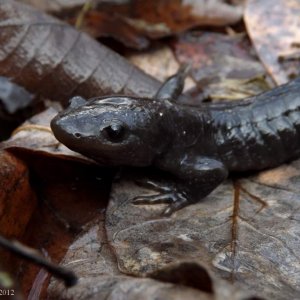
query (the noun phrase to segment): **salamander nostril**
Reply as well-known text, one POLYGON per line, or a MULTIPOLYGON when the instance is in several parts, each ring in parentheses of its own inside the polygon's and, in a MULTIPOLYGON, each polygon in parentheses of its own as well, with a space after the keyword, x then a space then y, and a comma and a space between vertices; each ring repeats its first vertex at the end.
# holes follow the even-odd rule
POLYGON ((82 135, 80 133, 76 133, 73 135, 77 138, 80 138, 82 135))

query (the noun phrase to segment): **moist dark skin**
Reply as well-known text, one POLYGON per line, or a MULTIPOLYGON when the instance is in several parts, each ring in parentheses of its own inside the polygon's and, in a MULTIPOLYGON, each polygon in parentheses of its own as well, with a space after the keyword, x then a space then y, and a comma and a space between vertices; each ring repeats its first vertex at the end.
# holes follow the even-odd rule
POLYGON ((153 182, 148 183, 162 191, 157 195, 135 197, 132 201, 137 204, 169 203, 165 213, 167 215, 206 196, 227 178, 228 172, 260 170, 277 166, 287 161, 300 156, 300 78, 254 97, 232 103, 218 103, 191 107, 175 102, 181 93, 186 70, 182 70, 164 83, 153 99, 145 99, 123 96, 109 96, 91 99, 87 101, 79 97, 72 98, 70 107, 56 116, 51 123, 51 127, 57 139, 71 149, 93 159, 103 165, 139 167, 152 166, 172 174, 175 178, 172 186, 168 188, 153 182))

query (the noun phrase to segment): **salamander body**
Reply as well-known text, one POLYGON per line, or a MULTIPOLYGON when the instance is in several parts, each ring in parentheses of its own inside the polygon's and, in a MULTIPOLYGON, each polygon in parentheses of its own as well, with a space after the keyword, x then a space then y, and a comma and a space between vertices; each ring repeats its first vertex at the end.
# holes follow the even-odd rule
POLYGON ((174 189, 159 195, 140 197, 134 203, 157 203, 166 202, 170 204, 165 213, 169 213, 206 196, 222 182, 231 171, 260 170, 277 166, 287 161, 300 156, 300 78, 254 97, 232 103, 203 104, 197 107, 179 104, 176 100, 182 89, 183 75, 179 74, 172 77, 164 84, 153 99, 145 99, 123 96, 109 96, 96 98, 86 101, 78 96, 72 99, 70 107, 52 120, 51 127, 57 139, 71 149, 93 159, 102 164, 114 166, 127 166, 142 167, 151 165, 174 175, 174 189))

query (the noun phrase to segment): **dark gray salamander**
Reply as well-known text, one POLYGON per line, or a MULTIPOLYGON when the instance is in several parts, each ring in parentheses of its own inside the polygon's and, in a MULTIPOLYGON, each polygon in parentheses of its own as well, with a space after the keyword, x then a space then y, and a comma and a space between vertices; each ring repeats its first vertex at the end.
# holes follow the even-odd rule
MULTIPOLYGON (((102 164, 114 166, 134 166, 139 167, 151 165, 175 175, 175 180, 171 189, 161 186, 162 191, 159 195, 141 196, 133 200, 135 204, 152 203, 169 203, 166 214, 192 203, 206 196, 224 180, 230 171, 239 171, 258 170, 274 167, 284 162, 300 156, 300 77, 286 84, 254 97, 232 103, 221 103, 192 107, 179 104, 176 100, 182 89, 183 71, 168 80, 157 93, 155 99, 144 99, 122 96, 110 96, 92 99, 88 102, 79 97, 73 98, 69 108, 55 117, 50 124, 57 139, 71 149, 95 160, 102 164)), ((158 184, 150 183, 158 189, 158 184)))

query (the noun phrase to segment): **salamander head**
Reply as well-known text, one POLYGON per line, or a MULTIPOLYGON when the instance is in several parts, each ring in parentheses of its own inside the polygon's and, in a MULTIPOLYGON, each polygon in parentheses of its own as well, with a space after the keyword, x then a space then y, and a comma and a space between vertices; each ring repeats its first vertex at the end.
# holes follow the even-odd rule
POLYGON ((161 103, 146 99, 142 99, 120 96, 110 96, 112 97, 96 98, 87 102, 83 98, 77 97, 71 99, 70 107, 66 110, 58 114, 51 122, 51 127, 54 134, 57 139, 69 148, 95 160, 105 165, 116 166, 114 165, 146 166, 151 164, 153 160, 166 146, 168 142, 161 125, 164 114, 162 112, 163 108, 161 103))

